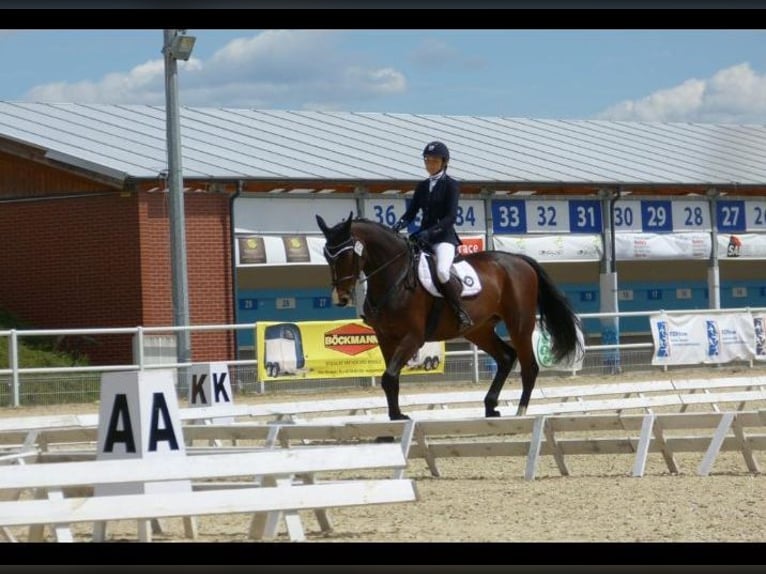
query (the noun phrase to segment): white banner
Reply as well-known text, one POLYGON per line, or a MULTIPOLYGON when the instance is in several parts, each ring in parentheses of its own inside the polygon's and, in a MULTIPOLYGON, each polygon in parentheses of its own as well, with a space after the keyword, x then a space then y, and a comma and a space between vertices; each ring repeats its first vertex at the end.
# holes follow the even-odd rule
POLYGON ((320 233, 315 216, 317 214, 323 217, 327 225, 331 227, 352 215, 357 216, 356 198, 352 197, 331 197, 313 194, 306 197, 286 194, 253 197, 249 196, 241 196, 234 199, 233 214, 234 227, 253 234, 280 235, 308 235, 320 233))
POLYGON ((657 314, 649 316, 655 351, 652 360, 653 365, 720 364, 738 360, 747 361, 755 357, 755 330, 753 316, 749 313, 740 313, 724 314, 706 315, 677 315, 657 314))
POLYGON ((766 259, 766 234, 757 234, 750 233, 746 234, 720 234, 717 236, 719 260, 740 260, 766 259))
POLYGON ((693 232, 656 234, 650 233, 618 232, 615 236, 615 256, 617 260, 668 260, 709 259, 711 252, 712 244, 710 234, 693 232))
POLYGON ((493 235, 494 250, 525 254, 541 262, 567 262, 600 261, 603 255, 603 243, 600 235, 590 234, 550 235, 526 235, 493 235))
POLYGON ((289 236, 278 236, 237 234, 235 245, 235 251, 237 266, 300 265, 327 265, 323 252, 326 240, 323 236, 316 237, 299 235, 289 236))
POLYGON ((766 361, 766 312, 752 313, 754 329, 755 344, 754 359, 758 361, 766 361))
MULTIPOLYGON (((582 370, 585 352, 584 351, 585 344, 584 340, 584 336, 581 330, 577 329, 577 336, 580 343, 580 349, 560 362, 555 363, 552 358, 550 335, 545 331, 541 331, 539 325, 536 325, 533 332, 532 341, 535 358, 541 371, 565 371, 572 372, 582 370)), ((514 366, 514 372, 520 372, 520 366, 517 360, 514 366)))

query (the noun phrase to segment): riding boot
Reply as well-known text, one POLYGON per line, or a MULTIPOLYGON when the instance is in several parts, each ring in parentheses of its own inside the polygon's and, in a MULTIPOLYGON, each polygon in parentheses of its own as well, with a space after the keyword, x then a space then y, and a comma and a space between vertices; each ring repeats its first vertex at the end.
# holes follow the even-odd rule
POLYGON ((461 282, 455 276, 451 276, 447 283, 443 283, 436 281, 437 286, 456 316, 458 321, 458 332, 462 333, 473 326, 473 322, 471 318, 462 306, 460 295, 461 289, 461 282))

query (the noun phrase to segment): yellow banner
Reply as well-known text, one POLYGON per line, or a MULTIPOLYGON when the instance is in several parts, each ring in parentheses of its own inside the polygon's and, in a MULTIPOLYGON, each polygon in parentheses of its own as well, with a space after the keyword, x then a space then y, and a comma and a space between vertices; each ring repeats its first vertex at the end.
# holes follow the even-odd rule
MULTIPOLYGON (((340 378, 379 376, 385 371, 385 365, 374 331, 360 320, 341 320, 337 321, 309 321, 293 323, 267 322, 258 322, 255 328, 258 368, 258 380, 340 378)), ((426 342, 406 364, 401 374, 444 373, 445 342, 426 342)))

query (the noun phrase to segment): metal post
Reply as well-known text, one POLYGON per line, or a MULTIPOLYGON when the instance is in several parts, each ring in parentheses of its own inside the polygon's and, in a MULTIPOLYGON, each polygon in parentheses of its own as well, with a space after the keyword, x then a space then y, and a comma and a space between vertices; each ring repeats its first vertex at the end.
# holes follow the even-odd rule
MULTIPOLYGON (((615 202, 620 198, 621 192, 619 188, 615 191, 602 190, 600 194, 603 218, 604 255, 600 264, 600 312, 605 313, 617 313, 619 309, 618 294, 618 278, 616 262, 614 209, 615 202)), ((603 344, 619 344, 620 333, 619 324, 619 316, 601 319, 602 339, 603 344)), ((620 353, 619 348, 605 352, 604 367, 608 374, 618 374, 622 372, 620 353)))
POLYGON ((18 334, 16 330, 12 328, 9 339, 9 362, 12 373, 11 383, 12 385, 12 393, 11 407, 20 407, 20 402, 19 389, 20 385, 19 374, 19 359, 18 355, 19 349, 18 338, 18 334))
MULTIPOLYGON (((164 41, 163 48, 165 68, 166 118, 168 165, 169 211, 170 226, 172 278, 173 310, 174 326, 185 327, 189 325, 189 312, 187 278, 187 265, 185 231, 185 222, 180 134, 180 125, 177 78, 177 61, 170 47, 179 30, 167 28, 164 32, 164 41)), ((180 364, 189 362, 191 356, 190 333, 186 328, 176 332, 177 348, 177 360, 180 364)))
POLYGON ((721 309, 720 296, 720 274, 719 261, 717 207, 716 207, 719 194, 716 189, 710 189, 707 193, 709 204, 709 209, 711 225, 711 250, 710 257, 708 261, 707 279, 709 298, 709 309, 721 309))

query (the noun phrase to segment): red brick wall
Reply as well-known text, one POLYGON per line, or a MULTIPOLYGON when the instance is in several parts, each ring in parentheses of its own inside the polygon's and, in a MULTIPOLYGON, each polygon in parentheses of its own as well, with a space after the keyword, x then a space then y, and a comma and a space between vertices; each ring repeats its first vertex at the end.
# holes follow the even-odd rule
MULTIPOLYGON (((0 283, 0 306, 32 327, 45 329, 135 326, 139 324, 141 315, 140 254, 135 239, 139 232, 135 198, 113 193, 63 199, 44 198, 35 201, 4 203, 0 209, 0 236, 9 242, 0 252, 0 267, 3 271, 0 283)), ((115 335, 107 337, 69 337, 67 346, 92 357, 94 362, 105 364, 122 362, 132 356, 130 336, 115 335)))
MULTIPOLYGON (((229 195, 186 192, 184 196, 189 310, 190 325, 233 324, 234 320, 231 257, 231 231, 229 213, 229 195)), ((171 251, 167 193, 141 193, 140 207, 141 225, 140 245, 142 265, 142 283, 144 308, 143 326, 164 326, 173 324, 171 251)), ((197 332, 191 338, 193 361, 218 361, 235 358, 234 334, 222 332, 197 332)))
MULTIPOLYGON (((156 326, 173 325, 169 221, 167 211, 167 193, 141 193, 137 194, 114 193, 67 199, 44 199, 26 202, 4 203, 0 209, 0 238, 11 238, 0 254, 0 306, 35 329, 156 326)), ((186 193, 185 198, 188 285, 189 291, 190 325, 234 323, 229 212, 229 199, 227 195, 186 193)), ((129 364, 133 359, 131 335, 99 335, 94 337, 70 337, 64 343, 68 349, 87 354, 93 364, 129 364)), ((213 361, 234 359, 234 333, 203 332, 192 335, 192 360, 213 361)))

